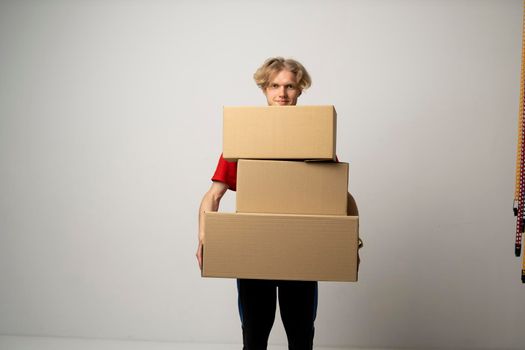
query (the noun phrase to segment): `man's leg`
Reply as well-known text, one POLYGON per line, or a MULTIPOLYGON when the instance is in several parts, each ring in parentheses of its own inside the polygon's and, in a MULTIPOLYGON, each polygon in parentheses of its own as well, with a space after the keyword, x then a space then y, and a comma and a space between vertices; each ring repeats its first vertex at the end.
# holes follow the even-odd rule
POLYGON ((266 350, 269 335, 275 319, 276 301, 276 285, 275 281, 265 280, 261 280, 237 279, 239 311, 242 324, 244 350, 266 350))
POLYGON ((310 350, 313 348, 314 328, 314 323, 317 311, 317 292, 318 294, 317 282, 309 281, 279 281, 279 303, 282 321, 286 331, 289 345, 289 350, 310 350))

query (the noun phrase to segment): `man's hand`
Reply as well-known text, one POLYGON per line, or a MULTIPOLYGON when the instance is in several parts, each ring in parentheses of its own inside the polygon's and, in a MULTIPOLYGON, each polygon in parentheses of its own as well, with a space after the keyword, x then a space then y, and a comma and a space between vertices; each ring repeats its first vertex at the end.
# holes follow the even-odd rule
POLYGON ((202 271, 202 256, 203 248, 202 241, 199 240, 196 256, 196 258, 197 258, 200 270, 202 271))
POLYGON ((202 272, 203 264, 203 245, 205 229, 205 224, 204 213, 207 212, 217 211, 219 207, 220 201, 224 194, 228 190, 228 185, 224 183, 220 182, 214 181, 209 189, 202 199, 201 204, 199 210, 199 226, 198 237, 199 241, 196 256, 199 266, 202 272))

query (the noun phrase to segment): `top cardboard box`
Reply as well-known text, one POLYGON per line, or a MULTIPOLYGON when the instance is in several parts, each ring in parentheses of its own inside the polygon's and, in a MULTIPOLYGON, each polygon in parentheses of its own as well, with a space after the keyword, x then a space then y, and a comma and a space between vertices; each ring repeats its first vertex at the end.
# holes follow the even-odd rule
POLYGON ((336 112, 334 106, 329 105, 325 106, 304 106, 224 107, 223 146, 223 156, 226 160, 233 161, 240 159, 289 159, 312 160, 335 160, 336 154, 336 112))

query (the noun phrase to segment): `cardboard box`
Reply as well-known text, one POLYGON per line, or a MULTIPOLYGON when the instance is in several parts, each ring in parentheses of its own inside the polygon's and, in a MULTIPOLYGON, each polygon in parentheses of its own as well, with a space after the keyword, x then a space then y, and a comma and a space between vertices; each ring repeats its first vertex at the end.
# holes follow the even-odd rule
POLYGON ((332 281, 357 281, 358 216, 291 215, 277 214, 254 214, 206 212, 205 217, 205 233, 202 277, 250 278, 259 279, 332 281))
POLYGON ((251 160, 240 159, 238 162, 237 175, 236 212, 241 213, 269 213, 292 214, 332 215, 347 215, 348 163, 318 162, 287 161, 251 160))
POLYGON ((264 107, 224 107, 223 144, 223 158, 231 161, 243 158, 248 159, 295 159, 318 160, 335 160, 336 154, 336 112, 334 106, 266 106, 264 107))

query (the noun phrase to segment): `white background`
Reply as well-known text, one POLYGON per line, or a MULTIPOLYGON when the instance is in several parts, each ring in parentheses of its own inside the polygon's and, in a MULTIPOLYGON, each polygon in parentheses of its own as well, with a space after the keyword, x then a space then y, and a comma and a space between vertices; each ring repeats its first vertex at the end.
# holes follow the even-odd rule
MULTIPOLYGON (((521 260, 514 256, 514 220, 512 212, 522 30, 522 1, 412 0, 298 1, 13 1, 0 2, 0 334, 51 335, 186 342, 241 343, 241 335, 234 279, 201 279, 195 259, 198 206, 213 173, 221 150, 222 105, 265 105, 265 98, 252 81, 252 74, 267 57, 278 55, 299 59, 310 72, 314 85, 300 97, 299 104, 334 104, 338 112, 338 157, 350 163, 350 189, 359 204, 361 235, 364 241, 359 283, 321 283, 315 344, 326 346, 474 348, 522 348, 525 343, 525 286, 520 282, 521 260)), ((287 342, 278 316, 270 341, 279 345, 287 342)), ((234 211, 234 193, 228 193, 220 210, 234 211)))

